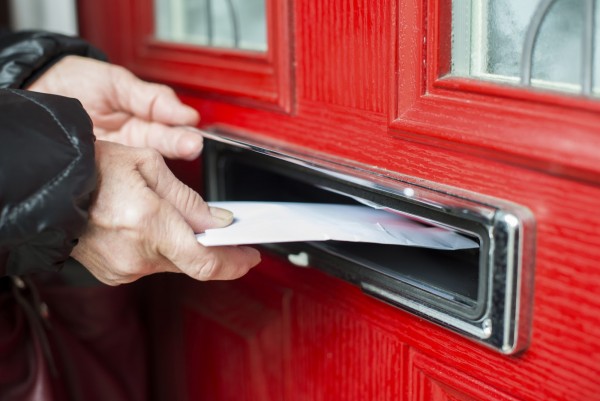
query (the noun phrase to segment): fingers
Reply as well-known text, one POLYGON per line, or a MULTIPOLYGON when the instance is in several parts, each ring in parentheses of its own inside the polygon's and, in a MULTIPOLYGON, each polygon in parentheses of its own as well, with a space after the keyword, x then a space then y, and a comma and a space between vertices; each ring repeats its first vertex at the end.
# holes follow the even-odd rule
POLYGON ((182 215, 184 219, 192 228, 196 232, 202 232, 209 228, 217 228, 229 225, 233 219, 233 214, 226 210, 218 208, 210 208, 206 202, 197 193, 177 179, 167 166, 161 156, 155 151, 147 149, 137 151, 139 155, 138 167, 142 176, 147 183, 150 189, 154 191, 159 197, 169 202, 182 215))
POLYGON ((199 115, 196 110, 182 103, 171 88, 164 85, 146 82, 139 79, 130 72, 120 67, 113 66, 110 70, 115 94, 116 109, 134 115, 122 129, 128 140, 127 145, 140 147, 144 146, 156 149, 167 158, 195 159, 199 155, 202 148, 202 137, 198 134, 176 126, 196 126, 199 121, 199 115))
POLYGON ((177 180, 167 167, 158 152, 148 149, 131 148, 99 140, 96 144, 96 158, 100 177, 97 195, 90 209, 89 223, 72 255, 87 267, 100 280, 111 285, 127 283, 146 275, 162 271, 183 272, 198 280, 229 279, 240 277, 261 260, 257 250, 241 247, 205 248, 197 242, 194 231, 203 226, 217 226, 227 224, 231 221, 231 213, 217 209, 212 209, 193 191, 177 180))
POLYGON ((195 109, 181 103, 172 89, 164 85, 146 82, 139 79, 125 69, 115 66, 112 72, 119 103, 123 109, 127 110, 137 117, 150 121, 154 121, 165 124, 172 125, 196 125, 199 121, 199 116, 195 109))
POLYGON ((230 247, 205 247, 203 255, 198 259, 196 264, 191 266, 191 271, 182 270, 187 274, 196 279, 204 281, 209 280, 230 280, 238 278, 244 275, 261 261, 260 254, 256 249, 244 246, 230 247))
POLYGON ((177 158, 187 160, 192 160, 198 157, 203 147, 203 139, 200 134, 191 130, 180 127, 171 127, 158 122, 149 122, 136 118, 132 118, 121 129, 119 134, 126 138, 127 145, 138 147, 149 147, 157 150, 164 156, 168 158, 177 158))
POLYGON ((159 227, 154 228, 156 235, 156 246, 159 253, 169 260, 180 270, 191 277, 200 280, 223 280, 234 279, 242 276, 260 262, 260 253, 254 249, 247 247, 218 247, 210 248, 204 247, 198 243, 192 231, 182 219, 177 217, 177 212, 166 201, 159 213, 160 215, 156 222, 161 222, 159 227))
MULTIPOLYGON (((254 266, 260 262, 260 253, 254 249, 247 247, 221 247, 207 248, 199 244, 193 232, 199 232, 211 227, 221 227, 231 223, 233 216, 230 212, 223 209, 209 207, 198 194, 182 183, 171 173, 163 162, 155 161, 158 178, 148 183, 158 196, 162 197, 163 201, 151 232, 155 233, 157 251, 184 273, 198 280, 224 280, 233 279, 243 276, 254 266)), ((143 176, 151 172, 146 170, 153 163, 145 163, 140 169, 143 176)))
POLYGON ((163 85, 156 84, 152 84, 140 81, 139 89, 142 93, 147 92, 152 96, 155 96, 155 100, 152 104, 150 112, 152 117, 151 120, 171 125, 189 125, 193 126, 197 125, 200 119, 198 112, 194 109, 182 103, 171 88, 163 85))

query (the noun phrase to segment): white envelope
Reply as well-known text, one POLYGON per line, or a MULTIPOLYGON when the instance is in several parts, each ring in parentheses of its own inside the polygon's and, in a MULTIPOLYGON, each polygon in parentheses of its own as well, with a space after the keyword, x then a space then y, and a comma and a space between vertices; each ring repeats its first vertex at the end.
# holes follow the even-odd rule
POLYGON ((429 226, 400 215, 360 205, 348 205, 276 202, 209 202, 210 205, 227 209, 234 213, 234 222, 228 227, 216 229, 209 229, 197 235, 198 241, 205 246, 211 246, 333 240, 424 247, 449 250, 477 248, 478 243, 453 231, 438 227, 429 226))

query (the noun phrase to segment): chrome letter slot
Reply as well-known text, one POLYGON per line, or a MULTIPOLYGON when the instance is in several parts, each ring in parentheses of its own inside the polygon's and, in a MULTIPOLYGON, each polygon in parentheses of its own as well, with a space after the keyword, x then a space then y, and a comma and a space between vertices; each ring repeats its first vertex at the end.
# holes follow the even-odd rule
POLYGON ((269 249, 282 254, 296 265, 314 267, 357 285, 370 295, 448 328, 506 354, 516 353, 526 348, 529 340, 531 321, 534 242, 535 229, 533 216, 527 208, 510 202, 383 170, 368 167, 303 149, 264 139, 258 136, 215 129, 208 133, 203 155, 207 199, 213 201, 278 201, 355 204, 359 202, 377 204, 432 225, 449 228, 478 242, 479 248, 452 251, 390 245, 330 241, 277 244, 268 245, 269 249))

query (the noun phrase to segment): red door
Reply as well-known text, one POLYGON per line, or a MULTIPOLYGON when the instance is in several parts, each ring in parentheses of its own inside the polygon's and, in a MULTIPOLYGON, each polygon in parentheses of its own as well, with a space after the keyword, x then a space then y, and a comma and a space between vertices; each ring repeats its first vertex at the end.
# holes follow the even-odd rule
MULTIPOLYGON (((531 211, 535 224, 534 247, 526 250, 534 259, 532 299, 520 300, 532 318, 523 332, 530 336, 523 351, 510 356, 408 308, 398 307, 368 295, 358 286, 317 266, 298 268, 271 250, 262 250, 263 262, 245 278, 232 282, 197 283, 183 277, 157 276, 148 281, 148 309, 152 324, 154 399, 221 400, 600 400, 600 209, 600 100, 594 92, 592 59, 594 40, 582 33, 581 62, 568 59, 572 70, 583 70, 581 84, 562 77, 553 66, 566 56, 532 59, 538 64, 552 67, 547 75, 534 66, 532 84, 519 85, 522 64, 515 74, 509 62, 512 43, 506 32, 519 32, 526 43, 536 17, 552 28, 561 12, 530 7, 526 25, 506 31, 489 22, 507 15, 491 1, 485 6, 450 0, 267 0, 264 15, 266 30, 263 46, 232 50, 230 43, 184 44, 158 37, 159 1, 141 0, 79 1, 82 34, 108 52, 112 61, 123 64, 142 77, 175 86, 183 100, 200 110, 203 127, 215 126, 277 143, 372 169, 516 204, 531 211)), ((173 168, 185 182, 203 192, 200 163, 172 163, 173 168)), ((549 42, 550 49, 563 46, 540 31, 538 43, 549 42)), ((573 29, 585 32, 587 10, 573 29)), ((518 12, 520 2, 504 1, 518 12)))

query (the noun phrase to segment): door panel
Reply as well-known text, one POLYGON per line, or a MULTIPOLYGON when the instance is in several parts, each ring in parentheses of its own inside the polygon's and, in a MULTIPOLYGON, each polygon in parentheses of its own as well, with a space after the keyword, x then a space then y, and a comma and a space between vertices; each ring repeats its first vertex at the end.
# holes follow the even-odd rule
POLYGON ((289 321, 289 305, 290 291, 271 285, 265 280, 256 280, 252 285, 248 282, 233 286, 228 283, 218 283, 187 294, 182 306, 187 382, 189 399, 202 399, 223 400, 227 399, 246 400, 279 400, 283 398, 286 370, 284 364, 288 351, 289 331, 287 325, 289 321))
MULTIPOLYGON (((516 356, 504 356, 444 328, 368 296, 357 287, 321 272, 318 266, 302 270, 263 249, 263 263, 246 277, 230 283, 195 283, 182 277, 156 276, 147 281, 148 311, 154 342, 155 400, 247 399, 262 400, 600 400, 600 268, 600 210, 600 117, 598 100, 449 76, 451 4, 450 0, 347 0, 267 1, 272 18, 267 30, 280 52, 260 60, 235 52, 202 48, 152 47, 151 0, 79 0, 83 35, 106 49, 112 61, 125 65, 143 77, 174 85, 183 100, 201 112, 203 126, 218 125, 358 163, 514 202, 531 210, 536 221, 535 266, 532 335, 529 348, 516 356), (227 88, 229 73, 236 89, 227 88), (145 19, 140 31, 135 18, 145 19), (255 72, 263 78, 250 79, 255 72)), ((199 164, 172 163, 177 174, 198 191, 203 191, 199 164)))
POLYGON ((455 370, 450 367, 422 354, 417 351, 411 350, 409 358, 410 362, 409 369, 411 387, 408 400, 421 401, 435 400, 440 401, 477 401, 493 399, 499 401, 514 401, 514 398, 498 391, 486 384, 476 380, 461 372, 455 370))

